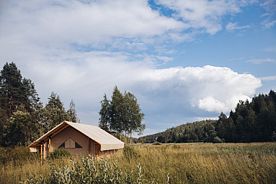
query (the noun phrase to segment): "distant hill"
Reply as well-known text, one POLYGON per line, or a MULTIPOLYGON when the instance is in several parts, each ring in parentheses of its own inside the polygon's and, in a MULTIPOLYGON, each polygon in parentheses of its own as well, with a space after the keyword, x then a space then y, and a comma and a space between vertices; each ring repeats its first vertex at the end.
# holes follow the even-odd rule
POLYGON ((165 131, 151 135, 145 136, 138 139, 139 142, 150 143, 157 142, 166 143, 170 143, 174 142, 178 143, 183 142, 206 142, 213 141, 213 139, 216 135, 215 134, 215 126, 217 121, 215 120, 205 120, 201 121, 196 121, 198 122, 184 124, 173 128, 168 129, 165 131))
POLYGON ((156 142, 166 143, 195 142, 255 142, 272 141, 276 141, 276 93, 272 90, 267 94, 261 94, 253 98, 251 102, 247 101, 241 101, 236 105, 235 111, 231 111, 228 118, 224 113, 219 114, 218 120, 208 120, 198 121, 193 123, 189 123, 178 126, 159 133, 138 138, 139 142, 151 143, 156 142))

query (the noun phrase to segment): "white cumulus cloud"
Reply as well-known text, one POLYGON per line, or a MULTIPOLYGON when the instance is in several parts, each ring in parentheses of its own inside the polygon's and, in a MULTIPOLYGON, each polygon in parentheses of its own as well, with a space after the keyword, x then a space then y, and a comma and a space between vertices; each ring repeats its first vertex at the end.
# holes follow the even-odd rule
POLYGON ((196 107, 206 111, 217 112, 222 112, 220 111, 228 112, 235 107, 239 100, 243 100, 250 99, 251 96, 255 94, 256 89, 261 86, 261 81, 252 75, 248 74, 240 74, 235 72, 229 68, 223 67, 207 66, 201 67, 194 67, 159 69, 152 70, 146 75, 143 84, 147 86, 142 88, 160 92, 160 94, 166 94, 167 96, 163 96, 164 100, 174 98, 175 96, 175 101, 178 107, 184 107, 188 105, 196 107))
POLYGON ((227 110, 224 108, 226 108, 224 103, 218 100, 213 97, 209 96, 199 100, 199 105, 198 103, 199 108, 204 109, 208 111, 213 111, 217 112, 219 111, 223 111, 227 110))
MULTIPOLYGON (((119 38, 132 38, 135 40, 161 35, 179 30, 182 26, 182 23, 171 18, 161 16, 158 12, 151 9, 148 5, 146 0, 136 1, 128 1, 124 0, 114 1, 92 1, 88 3, 74 0, 62 1, 37 1, 31 0, 26 2, 20 1, 11 1, 1 2, 0 33, 0 39, 3 44, 7 43, 15 45, 24 44, 30 42, 36 46, 53 47, 59 47, 68 44, 92 45, 98 47, 104 43, 109 43, 110 39, 119 38)), ((120 43, 126 44, 124 41, 120 43)))
POLYGON ((159 62, 163 63, 170 62, 173 58, 165 54, 168 50, 163 48, 166 43, 171 44, 166 38, 178 39, 182 31, 188 29, 205 29, 208 33, 213 34, 221 29, 220 19, 223 15, 239 12, 239 6, 235 3, 224 1, 186 1, 168 0, 159 2, 175 10, 177 14, 172 17, 168 17, 155 10, 151 9, 146 0, 134 1, 121 0, 115 1, 79 1, 73 0, 63 1, 59 0, 43 1, 32 0, 24 1, 0 1, 0 67, 6 62, 15 62, 22 71, 23 76, 30 78, 34 81, 40 95, 45 103, 52 90, 57 92, 66 104, 72 99, 75 101, 80 120, 97 124, 101 98, 106 93, 110 96, 115 84, 123 91, 128 89, 137 96, 145 115, 145 121, 150 129, 163 129, 169 127, 174 123, 180 123, 200 117, 216 116, 221 110, 226 112, 234 108, 237 102, 252 97, 255 93, 257 88, 261 86, 261 81, 250 74, 238 73, 229 68, 212 66, 192 67, 172 67, 161 69, 154 63, 159 62), (156 55, 148 52, 158 48, 162 54, 156 55), (132 53, 137 50, 141 51, 138 53, 132 53))
POLYGON ((176 11, 175 15, 183 21, 188 29, 190 28, 197 29, 205 29, 208 33, 213 34, 221 30, 221 19, 224 15, 231 14, 235 14, 239 12, 240 6, 244 6, 245 2, 240 2, 224 0, 217 1, 201 0, 158 0, 159 3, 172 9, 176 11))
POLYGON ((129 62, 130 58, 122 54, 114 54, 98 52, 74 53, 68 51, 52 57, 40 55, 36 60, 32 60, 33 56, 27 56, 19 55, 14 59, 22 71, 23 75, 32 79, 35 83, 39 93, 45 103, 51 91, 54 91, 61 95, 62 99, 67 103, 72 99, 76 102, 78 112, 82 121, 98 123, 98 113, 100 106, 100 101, 106 92, 109 97, 116 84, 122 91, 127 90, 133 92, 137 97, 145 114, 145 121, 150 123, 149 127, 153 128, 157 126, 168 127, 166 123, 179 122, 183 122, 190 118, 201 116, 213 116, 222 111, 227 113, 236 106, 236 103, 240 100, 250 99, 261 85, 261 81, 250 74, 242 74, 235 72, 229 68, 223 67, 206 66, 200 67, 173 67, 164 69, 160 69, 148 63, 140 62, 129 62), (214 112, 209 115, 208 112, 214 112))

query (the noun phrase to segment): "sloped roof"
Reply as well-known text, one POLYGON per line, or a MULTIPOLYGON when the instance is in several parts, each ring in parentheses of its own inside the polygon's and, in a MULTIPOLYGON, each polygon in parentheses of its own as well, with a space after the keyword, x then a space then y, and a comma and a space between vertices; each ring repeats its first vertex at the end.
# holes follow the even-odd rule
POLYGON ((124 147, 124 143, 112 135, 100 128, 99 127, 87 124, 76 123, 65 121, 64 121, 52 129, 35 141, 28 146, 30 147, 34 147, 36 146, 45 139, 51 136, 56 133, 60 132, 61 131, 69 126, 75 129, 91 139, 100 144, 101 150, 101 151, 108 150, 120 149, 124 147))

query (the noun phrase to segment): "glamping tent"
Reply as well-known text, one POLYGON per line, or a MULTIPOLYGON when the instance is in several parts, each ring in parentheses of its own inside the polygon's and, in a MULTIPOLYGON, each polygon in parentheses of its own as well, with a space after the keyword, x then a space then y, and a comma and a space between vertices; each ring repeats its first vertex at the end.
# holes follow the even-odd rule
POLYGON ((33 152, 40 152, 42 158, 46 158, 48 154, 52 152, 57 149, 64 149, 68 151, 72 154, 90 154, 96 156, 114 152, 115 151, 124 147, 124 143, 112 135, 107 132, 96 126, 86 124, 76 123, 64 121, 46 133, 38 139, 29 145, 30 151, 33 152))

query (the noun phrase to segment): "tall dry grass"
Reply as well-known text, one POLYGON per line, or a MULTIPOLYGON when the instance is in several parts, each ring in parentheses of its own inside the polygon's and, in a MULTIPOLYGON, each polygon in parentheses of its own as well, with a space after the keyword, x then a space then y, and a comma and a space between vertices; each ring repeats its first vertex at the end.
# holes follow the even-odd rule
MULTIPOLYGON (((262 183, 276 183, 276 143, 270 143, 234 144, 218 144, 195 143, 191 144, 176 144, 154 145, 146 145, 142 144, 134 145, 129 145, 124 151, 122 150, 110 157, 100 159, 105 160, 109 163, 115 163, 122 173, 128 173, 130 177, 136 177, 137 173, 130 171, 137 171, 137 166, 141 166, 141 174, 140 178, 143 183, 208 183, 212 184, 221 183, 243 183, 247 184, 262 183)), ((50 178, 52 172, 68 167, 73 170, 72 161, 66 159, 60 160, 55 160, 47 161, 42 164, 37 160, 33 160, 26 161, 19 166, 12 163, 1 166, 0 183, 18 183, 21 181, 25 181, 32 176, 46 178, 50 178)), ((80 162, 80 158, 71 158, 76 162, 80 162)), ((101 173, 103 169, 98 168, 97 172, 101 173)), ((78 167, 83 167, 80 163, 78 167)), ((126 181, 122 179, 117 181, 126 181)))
POLYGON ((173 183, 246 183, 250 184, 255 183, 276 183, 276 144, 270 143, 238 144, 215 144, 196 143, 192 144, 183 144, 155 145, 143 145, 133 146, 138 155, 135 159, 128 161, 122 155, 116 157, 124 162, 120 162, 122 168, 132 169, 138 163, 142 164, 146 178, 154 178, 157 183, 164 183, 164 176, 169 175, 170 179, 173 183))

